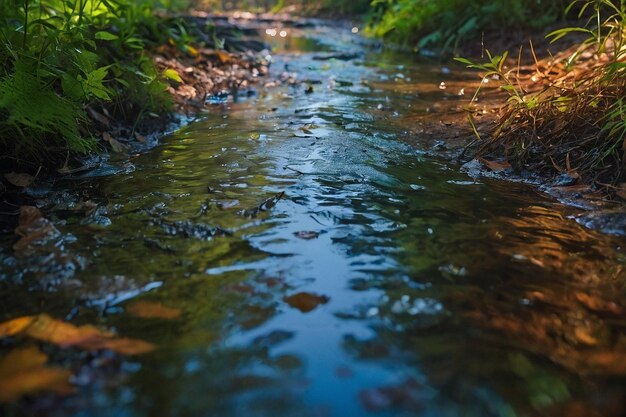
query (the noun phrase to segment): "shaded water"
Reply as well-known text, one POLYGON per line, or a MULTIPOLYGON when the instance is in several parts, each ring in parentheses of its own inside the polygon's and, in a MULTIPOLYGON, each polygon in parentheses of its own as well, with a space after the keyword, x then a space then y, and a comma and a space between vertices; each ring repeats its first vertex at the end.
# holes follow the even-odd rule
MULTIPOLYGON (((97 324, 159 345, 156 352, 130 359, 110 358, 102 366, 83 356, 80 362, 56 352, 56 361, 82 367, 77 373, 78 395, 64 399, 5 406, 5 413, 92 416, 410 416, 623 415, 626 359, 623 240, 588 231, 567 217, 570 210, 525 186, 468 177, 456 165, 428 155, 410 135, 419 117, 433 112, 456 111, 461 98, 455 92, 474 75, 444 71, 438 65, 414 62, 399 55, 368 51, 346 27, 320 28, 269 39, 277 44, 273 73, 293 72, 308 83, 269 88, 246 100, 215 106, 210 114, 163 140, 157 148, 121 164, 122 172, 109 176, 76 178, 55 188, 72 192, 37 190, 63 236, 54 245, 72 253, 71 259, 21 258, 5 246, 0 297, 4 306, 1 319, 43 312, 75 322, 97 324), (183 310, 180 319, 133 318, 126 306, 140 298, 183 310), (62 207, 62 201, 93 200, 101 207, 86 218, 62 207), (334 52, 357 52, 354 59, 324 59, 334 52), (256 207, 284 191, 282 199, 256 207)), ((5 341, 4 349, 20 341, 5 341)))

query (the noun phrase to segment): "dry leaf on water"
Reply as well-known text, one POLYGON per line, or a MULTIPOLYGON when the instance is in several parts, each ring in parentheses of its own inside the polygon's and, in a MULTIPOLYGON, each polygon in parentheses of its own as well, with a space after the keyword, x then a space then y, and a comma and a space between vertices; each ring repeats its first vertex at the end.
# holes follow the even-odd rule
POLYGON ((180 317, 182 313, 181 310, 164 306, 160 303, 151 301, 144 301, 141 300, 133 302, 127 306, 126 311, 134 316, 142 318, 151 318, 174 319, 180 317))
POLYGON ((68 381, 72 372, 63 369, 45 366, 48 357, 33 346, 29 347, 15 349, 0 360, 0 402, 10 402, 15 400, 26 394, 42 391, 51 391, 61 394, 68 394, 72 392, 73 388, 68 381))
POLYGON ((498 172, 506 170, 511 168, 511 164, 509 162, 505 161, 504 162, 490 161, 483 158, 479 158, 478 160, 490 170, 494 172, 498 172))
POLYGON ((292 307, 297 309, 304 313, 314 310, 317 306, 321 304, 325 304, 329 301, 329 297, 326 296, 303 292, 299 292, 290 296, 284 297, 284 301, 292 307))
POLYGON ((125 355, 133 355, 151 352, 155 349, 154 345, 139 339, 117 338, 110 332, 103 331, 91 325, 76 326, 70 323, 55 319, 46 314, 41 314, 37 316, 28 316, 15 319, 0 324, 0 337, 14 336, 20 334, 27 336, 40 341, 54 344, 63 348, 76 347, 90 351, 106 349, 125 355))
POLYGON ((11 172, 4 175, 8 182, 15 186, 20 187, 26 187, 30 185, 35 181, 35 177, 25 173, 19 173, 11 172))

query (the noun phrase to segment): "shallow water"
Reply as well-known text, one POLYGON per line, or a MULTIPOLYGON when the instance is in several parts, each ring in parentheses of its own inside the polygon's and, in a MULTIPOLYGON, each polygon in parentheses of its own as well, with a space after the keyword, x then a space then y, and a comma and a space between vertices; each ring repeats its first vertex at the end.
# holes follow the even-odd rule
MULTIPOLYGON (((116 175, 78 177, 45 190, 35 190, 62 235, 53 246, 72 257, 52 262, 44 256, 23 259, 8 248, 15 239, 6 237, 0 295, 4 319, 43 312, 61 318, 113 328, 120 334, 157 344, 156 352, 127 359, 109 358, 114 365, 95 366, 83 356, 77 395, 61 400, 18 402, 4 407, 7 414, 101 416, 410 416, 623 415, 626 368, 624 241, 588 230, 567 217, 573 212, 527 186, 466 176, 458 165, 430 155, 413 133, 421 115, 458 110, 464 97, 456 91, 475 76, 398 54, 374 51, 345 27, 319 27, 266 38, 276 46, 272 73, 293 72, 306 83, 261 89, 258 96, 214 106, 210 113, 167 138, 151 151, 111 165, 122 167, 116 175), (183 311, 177 319, 137 318, 126 307, 135 300, 151 300, 183 311), (83 199, 95 202, 101 207, 87 218, 62 206, 83 199), (357 51, 357 57, 328 60, 330 54, 357 51), (255 207, 284 191, 282 198, 255 207)), ((53 359, 77 368, 76 359, 56 352, 53 359)), ((21 342, 4 341, 3 350, 21 342)))

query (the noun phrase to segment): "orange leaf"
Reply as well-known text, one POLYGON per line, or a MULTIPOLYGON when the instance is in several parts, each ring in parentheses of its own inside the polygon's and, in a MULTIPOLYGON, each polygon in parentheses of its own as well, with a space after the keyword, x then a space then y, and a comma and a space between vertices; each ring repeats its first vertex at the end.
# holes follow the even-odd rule
POLYGON ((231 56, 230 54, 226 52, 221 50, 217 50, 216 53, 219 59, 222 63, 227 63, 231 61, 231 56))
POLYGON ((78 346, 87 350, 97 350, 108 349, 123 355, 138 355, 148 353, 155 350, 156 346, 148 342, 139 339, 123 338, 115 339, 117 338, 103 338, 99 339, 87 340, 78 346))
POLYGON ((29 316, 23 316, 0 324, 0 338, 11 336, 18 334, 24 331, 33 321, 35 317, 29 316))
POLYGON ((182 313, 181 310, 164 306, 160 303, 151 301, 145 301, 139 300, 130 304, 126 309, 129 313, 137 317, 144 318, 151 318, 174 319, 180 317, 182 313))
POLYGON ((0 362, 0 402, 9 402, 17 399, 24 395, 44 390, 56 392, 60 394, 67 394, 72 392, 73 388, 69 383, 69 379, 71 375, 70 371, 57 368, 51 368, 45 367, 47 360, 47 356, 39 351, 36 347, 29 347, 12 350, 0 362))
POLYGON ((63 348, 76 347, 87 350, 93 350, 108 349, 124 355, 132 355, 146 353, 152 351, 156 348, 154 345, 139 339, 115 338, 112 333, 104 331, 90 325, 76 326, 70 323, 55 319, 46 314, 42 314, 32 317, 24 317, 0 324, 0 338, 21 333, 40 341, 54 344, 63 348))

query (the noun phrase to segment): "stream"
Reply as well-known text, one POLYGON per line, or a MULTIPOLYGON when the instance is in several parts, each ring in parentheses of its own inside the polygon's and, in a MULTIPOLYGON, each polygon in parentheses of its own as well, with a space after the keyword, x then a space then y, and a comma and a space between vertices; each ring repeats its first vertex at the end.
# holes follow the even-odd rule
MULTIPOLYGON (((354 416, 621 416, 626 410, 626 282, 624 240, 587 229, 571 218, 580 210, 563 205, 528 185, 469 176, 461 166, 431 151, 432 142, 420 141, 419 122, 425 116, 459 110, 470 98, 459 90, 476 80, 476 74, 397 52, 381 50, 340 24, 303 28, 259 28, 264 40, 273 45, 270 81, 281 78, 286 81, 235 101, 214 99, 209 112, 138 155, 112 158, 104 168, 58 180, 54 185, 29 189, 60 233, 45 251, 22 256, 13 252, 14 235, 2 236, 0 284, 1 320, 42 313, 77 324, 90 324, 157 345, 155 352, 127 357, 48 348, 51 359, 75 370, 76 394, 62 399, 47 394, 1 406, 3 415, 93 416, 345 417, 354 416), (131 303, 146 301, 180 311, 170 317, 131 314, 131 303), (73 209, 85 200, 98 206, 87 215, 73 209)), ((0 342, 1 354, 17 341, 0 342)))

